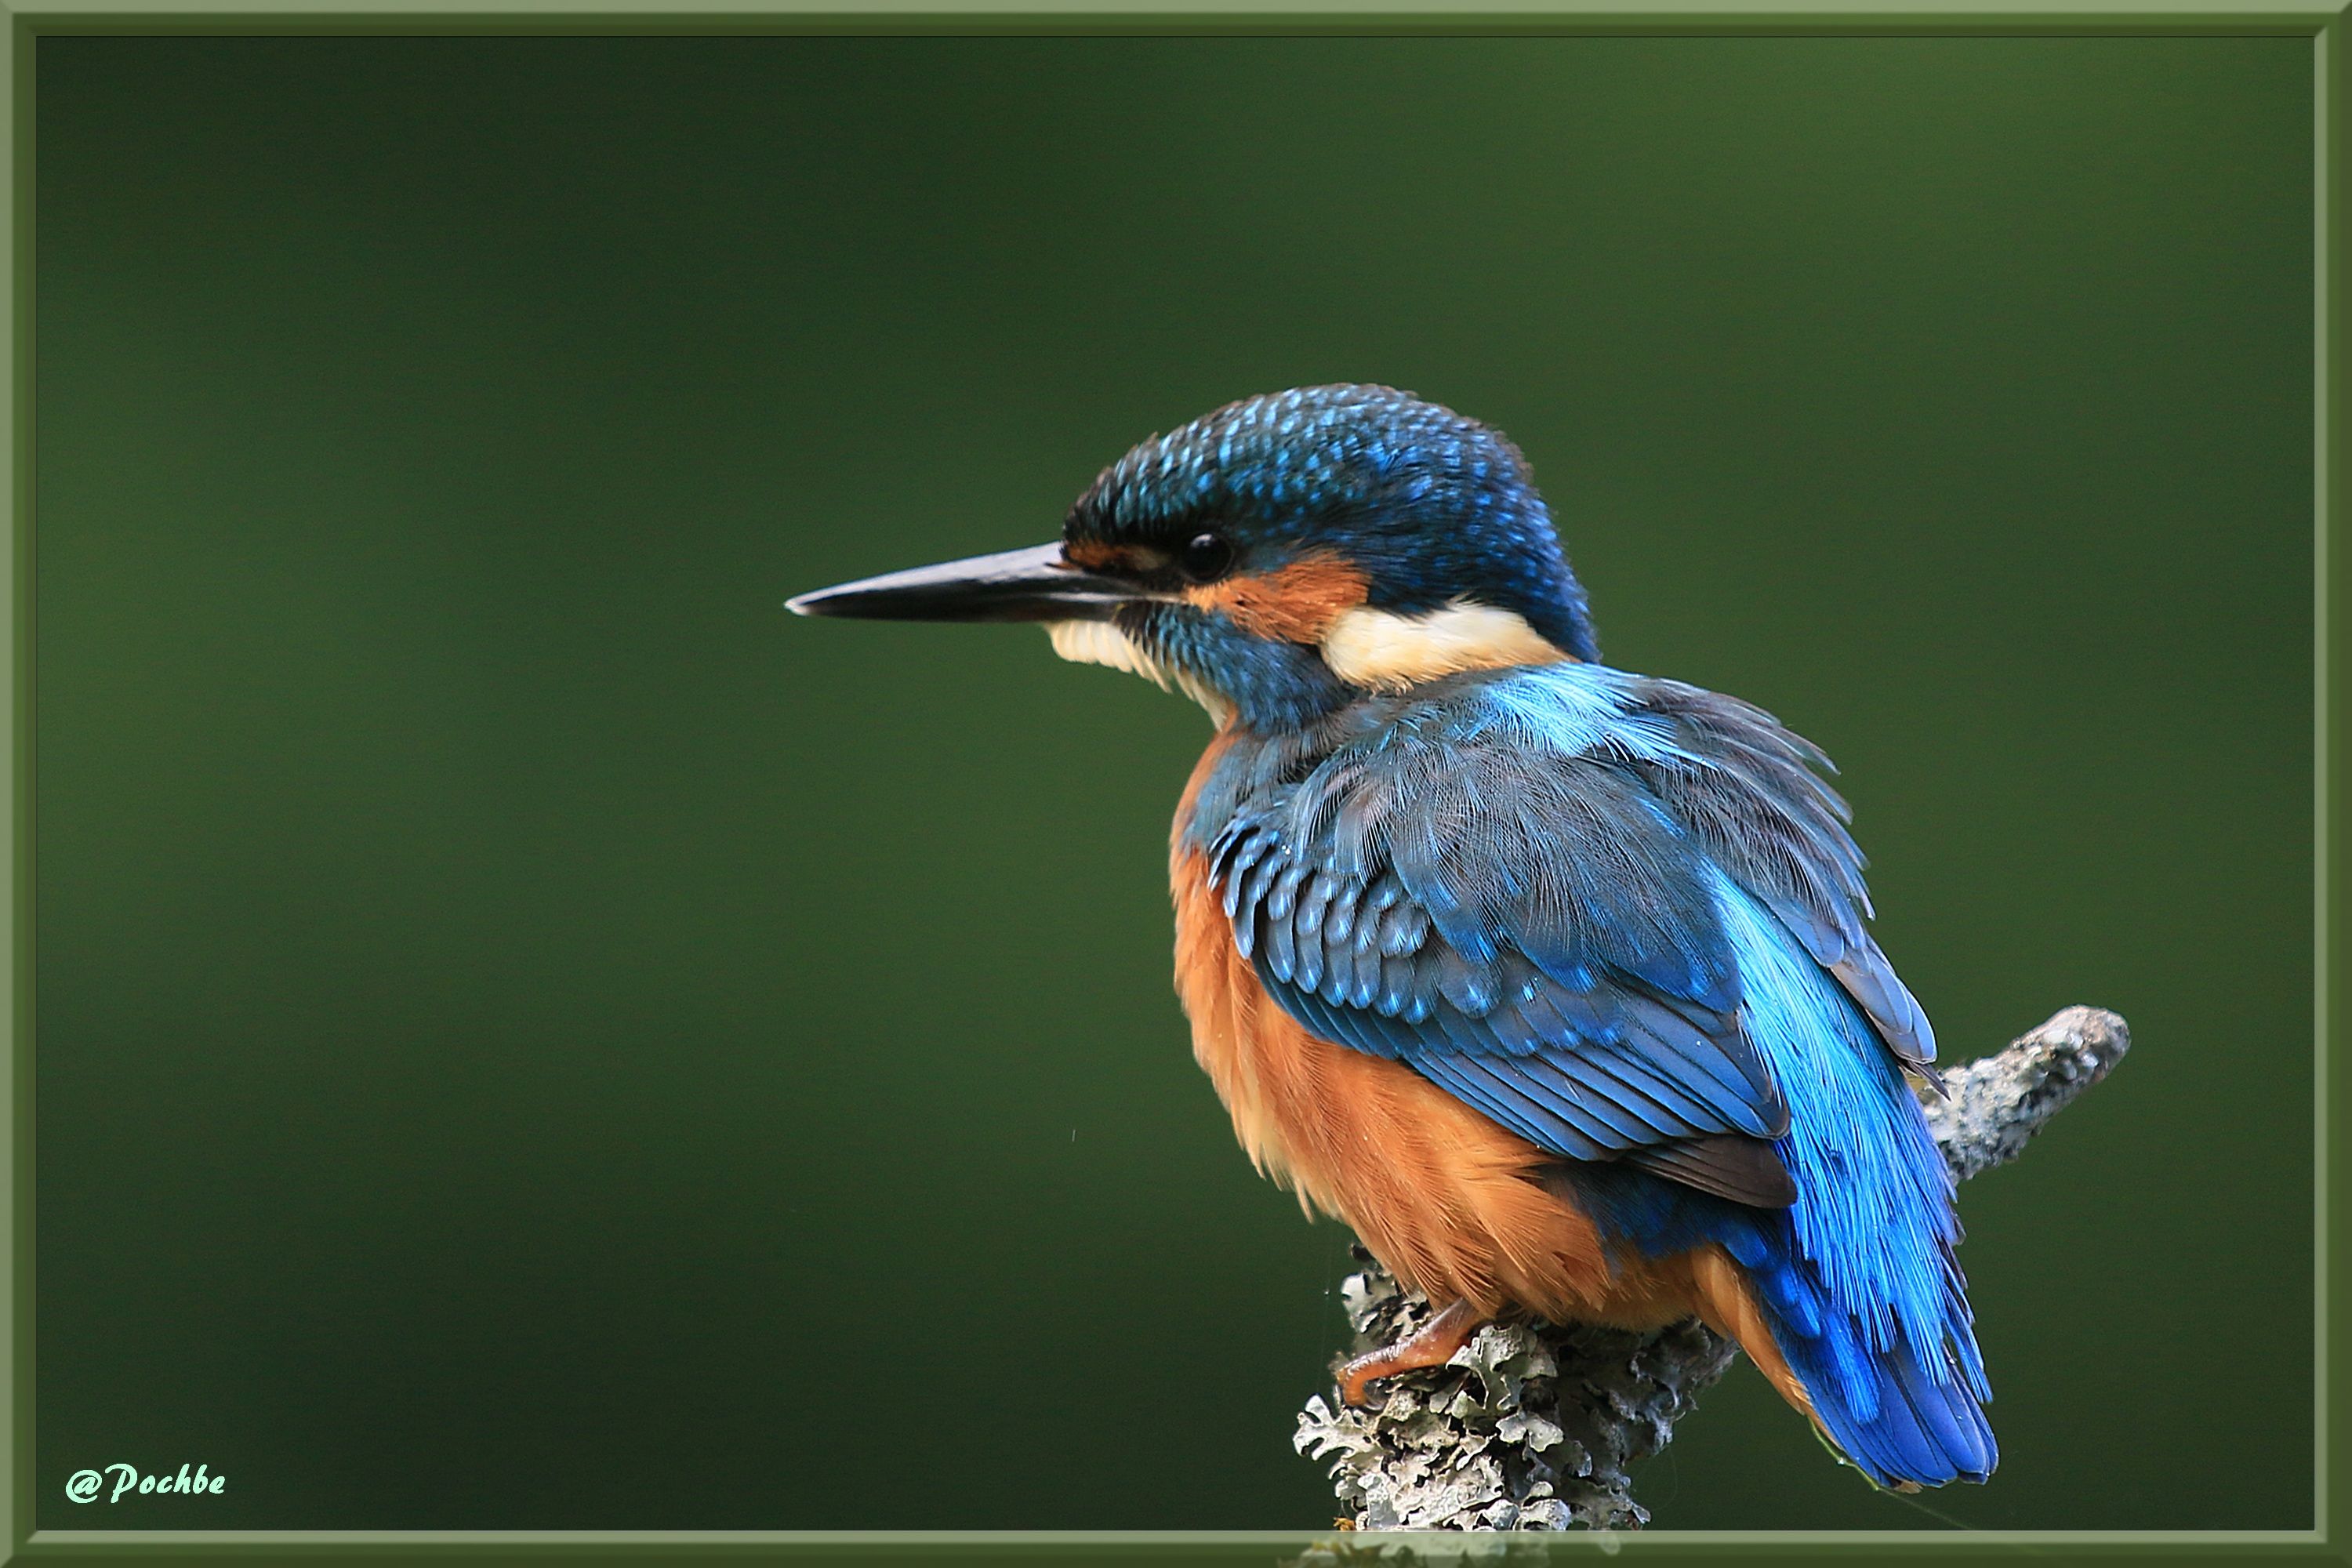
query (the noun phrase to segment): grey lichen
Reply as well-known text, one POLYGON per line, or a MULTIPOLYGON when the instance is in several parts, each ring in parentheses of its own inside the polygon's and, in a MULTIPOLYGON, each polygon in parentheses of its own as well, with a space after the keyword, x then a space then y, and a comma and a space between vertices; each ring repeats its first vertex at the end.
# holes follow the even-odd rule
MULTIPOLYGON (((1381 1403, 1366 1410, 1339 1405, 1335 1394, 1314 1396, 1301 1415, 1294 1446, 1328 1466, 1337 1496, 1357 1529, 1375 1531, 1622 1530, 1641 1528, 1649 1516, 1633 1500, 1627 1466, 1663 1448, 1698 1393, 1721 1376, 1737 1354, 1736 1347, 1693 1320, 1646 1333, 1522 1321, 1487 1325, 1444 1367, 1388 1379, 1375 1385, 1381 1403)), ((1928 1122, 1956 1176, 1963 1180, 2015 1157, 2039 1128, 2120 1059, 2130 1045, 2125 1020, 2112 1012, 2080 1006, 2063 1010, 2001 1051, 1946 1073, 1948 1098, 1927 1101, 1928 1122)), ((1350 1354, 1394 1342, 1424 1323, 1433 1310, 1358 1248, 1363 1269, 1344 1280, 1340 1294, 1358 1342, 1350 1354)))
POLYGON ((2128 1029, 2120 1016, 2104 1010, 2076 1005, 2062 1011, 2004 1050, 1947 1073, 1945 1099, 1926 1099, 1927 1122, 1957 1178, 1964 1180, 2015 1158, 2037 1131, 2084 1089, 2102 1079, 2129 1048, 2128 1029))

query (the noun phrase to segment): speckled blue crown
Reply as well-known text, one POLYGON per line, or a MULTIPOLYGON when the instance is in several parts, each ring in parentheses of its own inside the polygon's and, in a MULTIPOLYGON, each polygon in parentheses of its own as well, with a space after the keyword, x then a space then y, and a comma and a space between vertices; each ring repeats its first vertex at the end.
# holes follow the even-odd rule
POLYGON ((1174 547, 1201 531, 1222 531, 1234 542, 1241 571, 1268 571, 1310 549, 1336 552, 1368 574, 1370 605, 1406 614, 1429 612, 1459 598, 1514 611, 1553 644, 1586 661, 1599 657, 1581 588, 1571 573, 1525 458, 1500 432, 1437 405, 1381 384, 1338 384, 1300 388, 1244 399, 1137 446, 1103 472, 1072 508, 1065 526, 1069 539, 1149 542, 1174 547))

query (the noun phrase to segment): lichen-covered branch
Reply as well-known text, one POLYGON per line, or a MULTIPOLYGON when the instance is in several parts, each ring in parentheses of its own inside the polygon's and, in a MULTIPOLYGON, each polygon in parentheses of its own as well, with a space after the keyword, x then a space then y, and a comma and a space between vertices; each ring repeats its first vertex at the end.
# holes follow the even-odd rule
MULTIPOLYGON (((1694 1321, 1648 1333, 1523 1321, 1488 1325, 1445 1367, 1384 1380, 1377 1408, 1336 1408, 1336 1398, 1317 1395, 1301 1414, 1295 1447, 1328 1465, 1338 1498, 1360 1530, 1634 1529, 1648 1518, 1633 1498, 1626 1467, 1664 1447, 1676 1422, 1738 1355, 1736 1347, 1694 1321)), ((2121 1058, 2130 1043, 2125 1020, 2112 1012, 2068 1007, 1998 1053, 1946 1072, 1948 1098, 1927 1103, 1928 1122, 1956 1176, 1964 1179, 2014 1158, 2041 1126, 2121 1058)), ((1364 1269, 1344 1281, 1341 1295, 1361 1352, 1410 1334, 1433 1310, 1358 1248, 1364 1269)))

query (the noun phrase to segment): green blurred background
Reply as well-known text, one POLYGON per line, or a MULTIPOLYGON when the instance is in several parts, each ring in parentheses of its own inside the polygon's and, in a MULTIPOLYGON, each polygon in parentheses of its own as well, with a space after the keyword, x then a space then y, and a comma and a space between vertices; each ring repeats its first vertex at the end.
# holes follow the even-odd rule
POLYGON ((1194 1064, 1170 987, 1163 832, 1204 721, 1136 680, 1057 664, 1034 631, 796 623, 782 598, 847 576, 1049 538, 1069 500, 1128 444, 1239 395, 1324 380, 1388 380, 1505 426, 1536 463, 1617 664, 1728 689, 1772 709, 1837 757, 1874 864, 1882 936, 1959 1060, 2077 1001, 2125 1011, 2137 1052, 2022 1161, 1965 1189, 1969 1264, 2006 1458, 1995 1485, 1909 1502, 1871 1494, 1742 1368, 1643 1478, 1660 1527, 2306 1527, 2311 1524, 2311 59, 2304 39, 45 38, 37 51, 38 1521, 47 1527, 1322 1527, 1332 1504, 1288 1436, 1341 1342, 1346 1236, 1255 1177, 1194 1064), (226 1473, 223 1497, 71 1506, 65 1477, 111 1461, 226 1473))

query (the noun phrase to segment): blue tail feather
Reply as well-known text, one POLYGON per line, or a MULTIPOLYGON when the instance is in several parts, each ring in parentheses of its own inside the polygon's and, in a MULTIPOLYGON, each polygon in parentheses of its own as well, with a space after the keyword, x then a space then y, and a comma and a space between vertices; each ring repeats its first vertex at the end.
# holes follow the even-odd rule
POLYGON ((1797 1201, 1785 1211, 1751 1208, 1621 1165, 1584 1164, 1569 1173, 1580 1198, 1610 1240, 1654 1258, 1717 1244, 1742 1267, 1781 1352, 1807 1391, 1822 1428, 1854 1464, 1880 1486, 1985 1480, 1998 1462, 1998 1447, 1981 1407, 1990 1397, 1954 1248, 1959 1237, 1950 1178, 1899 1068, 1856 1005, 1760 904, 1726 880, 1718 893, 1745 992, 1742 1024, 1790 1103, 1791 1129, 1776 1145, 1797 1186, 1797 1201))
POLYGON ((1958 1323, 1958 1337, 1922 1347, 1898 1329, 1890 1342, 1874 1345, 1862 1322, 1828 1302, 1821 1279, 1804 1260, 1783 1256, 1772 1269, 1749 1271, 1777 1343, 1811 1397, 1816 1414, 1828 1436, 1876 1484, 1937 1486, 1957 1479, 1981 1482, 1998 1463, 1998 1447, 1980 1405, 1990 1395, 1979 1372, 1972 1375, 1967 1364, 1976 1350, 1965 1319, 1958 1323))

